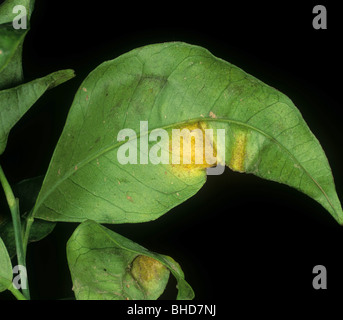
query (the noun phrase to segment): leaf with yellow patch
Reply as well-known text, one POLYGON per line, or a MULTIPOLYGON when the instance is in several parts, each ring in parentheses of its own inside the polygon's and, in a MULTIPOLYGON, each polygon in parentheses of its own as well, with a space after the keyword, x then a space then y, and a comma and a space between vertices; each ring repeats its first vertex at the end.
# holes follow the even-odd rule
POLYGON ((206 181, 206 169, 217 164, 225 164, 235 171, 251 173, 266 179, 289 185, 308 195, 326 208, 339 223, 343 224, 343 212, 337 195, 331 170, 323 149, 290 99, 280 92, 256 79, 239 68, 214 56, 204 48, 177 42, 151 45, 136 49, 97 67, 83 82, 75 97, 64 129, 56 148, 34 210, 34 215, 38 218, 54 221, 82 221, 90 219, 106 223, 144 222, 155 219, 195 194, 206 181), (176 129, 186 129, 190 131, 177 146, 170 147, 170 139, 176 129), (219 129, 225 131, 224 138, 218 138, 219 129), (212 146, 203 150, 197 142, 212 146), (188 156, 189 162, 176 160, 181 157, 188 156), (188 147, 188 154, 182 150, 184 146, 188 147), (217 157, 216 161, 211 161, 211 155, 217 157), (174 156, 176 162, 167 161, 174 156), (197 159, 203 160, 207 162, 197 163, 197 159))
POLYGON ((67 257, 73 283, 73 290, 78 300, 155 300, 163 293, 168 282, 170 272, 176 277, 178 290, 177 299, 182 300, 193 299, 194 295, 192 288, 184 279, 184 275, 179 265, 170 257, 152 252, 91 220, 87 220, 78 226, 67 243, 67 257))

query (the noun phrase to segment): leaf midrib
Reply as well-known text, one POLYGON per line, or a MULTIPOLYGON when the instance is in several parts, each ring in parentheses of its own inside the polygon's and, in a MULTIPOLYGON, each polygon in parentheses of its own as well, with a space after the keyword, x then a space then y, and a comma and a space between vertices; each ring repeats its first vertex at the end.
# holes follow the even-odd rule
MULTIPOLYGON (((241 126, 255 131, 261 134, 267 138, 277 145, 286 152, 289 156, 305 173, 315 184, 319 189, 325 197, 332 209, 338 217, 337 212, 326 193, 320 185, 312 176, 294 156, 288 149, 277 140, 273 137, 260 129, 241 121, 222 118, 217 118, 201 117, 199 118, 195 118, 180 122, 176 122, 171 124, 159 127, 158 129, 167 129, 193 123, 200 122, 222 122, 229 123, 241 126)), ((105 148, 99 152, 94 156, 85 159, 85 160, 73 165, 78 167, 77 171, 87 164, 101 156, 127 142, 128 141, 121 141, 115 144, 114 144, 109 147, 105 148)), ((54 188, 51 188, 41 200, 37 202, 34 209, 34 213, 36 213, 38 209, 45 200, 57 187, 59 185, 75 173, 75 170, 70 170, 55 184, 54 188)), ((156 128, 150 129, 146 132, 147 136, 151 131, 157 129, 156 128)), ((137 134, 135 138, 139 138, 141 134, 137 134)), ((52 164, 53 157, 51 162, 52 164)))

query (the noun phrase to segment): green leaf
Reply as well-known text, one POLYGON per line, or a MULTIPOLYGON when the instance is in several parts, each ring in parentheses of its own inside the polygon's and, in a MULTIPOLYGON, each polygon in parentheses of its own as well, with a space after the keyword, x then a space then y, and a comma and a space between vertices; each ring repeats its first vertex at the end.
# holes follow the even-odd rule
MULTIPOLYGON (((206 134, 205 129, 225 129, 225 164, 235 171, 251 173, 263 178, 286 184, 310 196, 326 208, 339 223, 343 224, 343 213, 336 191, 329 163, 321 146, 290 99, 277 90, 267 85, 235 66, 215 57, 204 48, 183 43, 164 43, 139 48, 98 66, 84 81, 76 94, 64 129, 56 148, 34 210, 35 217, 53 221, 82 221, 90 219, 105 223, 143 222, 155 219, 195 194, 206 181, 205 166, 160 164, 120 164, 117 157, 118 149, 127 142, 116 139, 121 129, 129 128, 137 132, 137 140, 131 139, 132 145, 140 146, 140 141, 147 138, 147 134, 140 135, 140 120, 148 120, 149 133, 158 128, 170 131, 174 128, 200 129, 206 134)), ((218 141, 213 142, 214 150, 218 141)))
POLYGON ((22 57, 22 50, 24 39, 29 29, 29 22, 34 6, 34 1, 26 0, 6 0, 0 7, 0 89, 6 89, 20 84, 23 80, 22 57), (19 13, 13 13, 13 8, 18 5, 22 5, 26 8, 27 18, 27 29, 14 29, 13 24, 13 20, 19 13))
POLYGON ((194 295, 193 290, 184 279, 184 275, 179 265, 170 257, 148 251, 139 245, 104 227, 88 219, 77 227, 67 244, 67 257, 73 283, 73 289, 78 300, 153 300, 158 298, 163 292, 168 281, 170 271, 175 277, 178 284, 178 299, 184 300, 193 299, 194 295))
POLYGON ((46 76, 10 89, 0 91, 0 154, 2 154, 5 149, 9 132, 12 128, 39 98, 44 92, 70 79, 74 76, 73 70, 62 70, 50 74, 46 76))
POLYGON ((1 292, 8 289, 12 284, 12 268, 11 261, 5 246, 1 238, 0 239, 0 292, 1 292))
MULTIPOLYGON (((28 214, 32 209, 34 205, 43 181, 43 177, 37 177, 24 180, 13 186, 13 191, 15 195, 19 200, 22 226, 25 226, 26 221, 28 214)), ((16 249, 13 225, 11 216, 9 211, 7 215, 5 213, 8 209, 4 202, 0 202, 0 222, 0 236, 3 240, 7 248, 10 257, 13 258, 16 254, 16 249), (4 208, 1 206, 4 205, 4 208)), ((39 241, 49 235, 53 230, 56 224, 56 223, 36 219, 31 226, 28 243, 39 241)))

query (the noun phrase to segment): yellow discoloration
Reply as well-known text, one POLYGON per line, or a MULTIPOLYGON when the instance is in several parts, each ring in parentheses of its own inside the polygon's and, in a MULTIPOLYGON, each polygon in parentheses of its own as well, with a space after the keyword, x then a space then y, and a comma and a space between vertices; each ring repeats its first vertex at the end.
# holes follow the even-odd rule
POLYGON ((240 172, 244 172, 244 163, 246 154, 247 132, 243 131, 238 131, 238 132, 234 134, 234 138, 233 145, 230 162, 229 161, 229 166, 232 170, 240 172))
POLYGON ((213 141, 210 139, 205 139, 205 133, 206 125, 202 122, 198 122, 183 127, 177 128, 181 130, 180 139, 175 139, 174 135, 170 142, 169 146, 170 156, 170 161, 173 171, 181 171, 185 173, 198 174, 202 173, 203 170, 209 167, 216 165, 216 163, 210 165, 205 158, 211 159, 210 158, 216 157, 216 148, 213 141), (189 129, 187 130, 181 131, 184 129, 189 129), (179 144, 176 140, 179 140, 179 144))
POLYGON ((138 255, 133 261, 131 269, 131 273, 136 280, 140 285, 146 289, 154 289, 159 283, 159 281, 167 275, 169 275, 169 271, 163 264, 156 260, 150 257, 142 255, 138 255))

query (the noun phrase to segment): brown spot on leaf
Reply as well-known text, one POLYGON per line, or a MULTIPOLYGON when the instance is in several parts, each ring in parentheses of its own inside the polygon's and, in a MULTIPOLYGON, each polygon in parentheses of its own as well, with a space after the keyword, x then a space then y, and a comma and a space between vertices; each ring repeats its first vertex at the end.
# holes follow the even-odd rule
POLYGON ((214 119, 218 117, 211 111, 210 110, 209 115, 210 117, 214 119))

